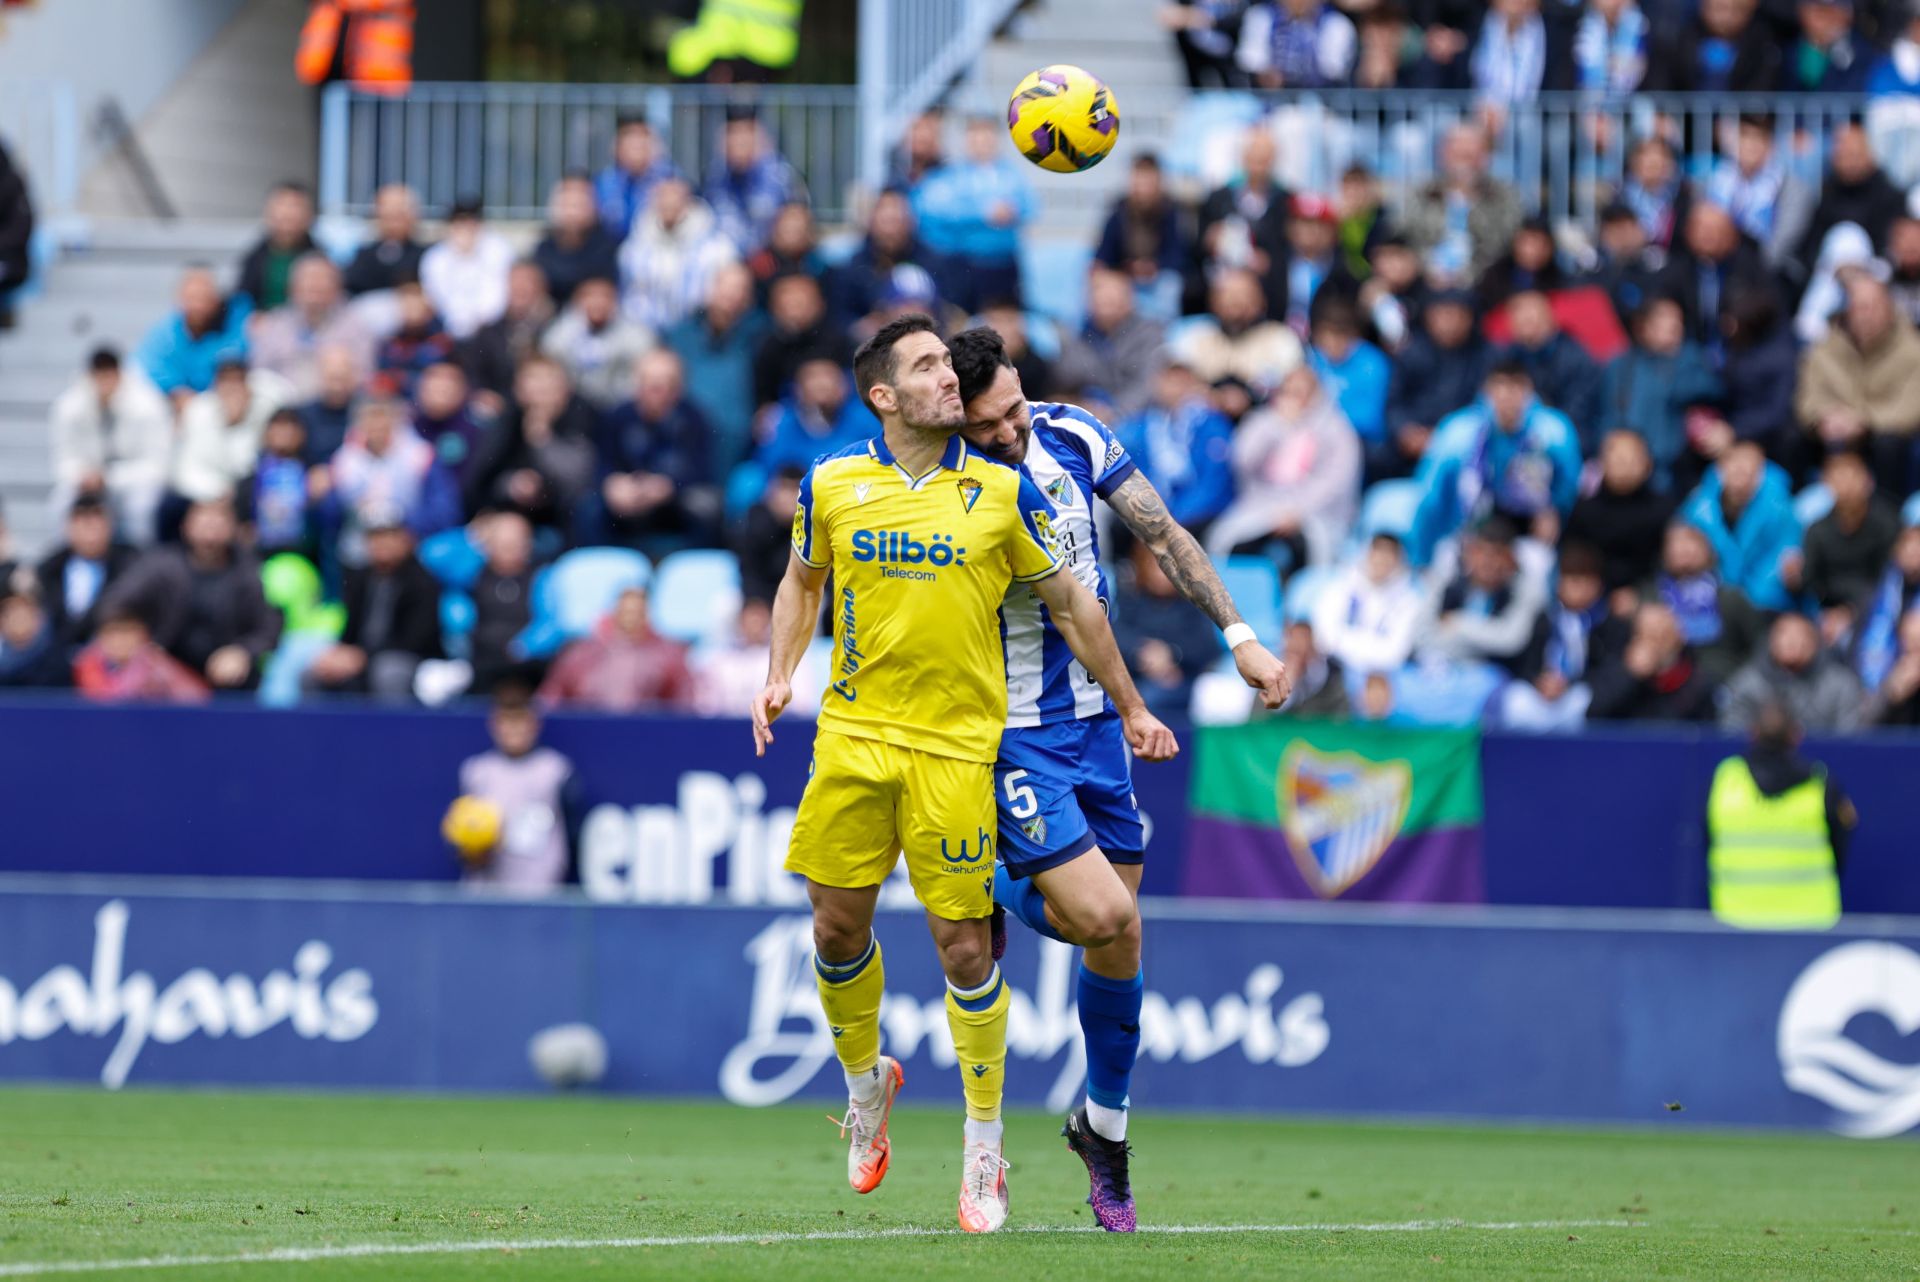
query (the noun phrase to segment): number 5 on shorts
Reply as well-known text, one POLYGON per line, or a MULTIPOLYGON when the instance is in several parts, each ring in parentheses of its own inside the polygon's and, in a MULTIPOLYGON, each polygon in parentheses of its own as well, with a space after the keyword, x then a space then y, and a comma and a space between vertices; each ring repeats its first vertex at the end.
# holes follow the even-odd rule
POLYGON ((1024 769, 1010 771, 1004 778, 1003 785, 1009 812, 1014 818, 1023 820, 1032 817, 1038 810, 1039 804, 1033 790, 1020 782, 1030 773, 1024 769))

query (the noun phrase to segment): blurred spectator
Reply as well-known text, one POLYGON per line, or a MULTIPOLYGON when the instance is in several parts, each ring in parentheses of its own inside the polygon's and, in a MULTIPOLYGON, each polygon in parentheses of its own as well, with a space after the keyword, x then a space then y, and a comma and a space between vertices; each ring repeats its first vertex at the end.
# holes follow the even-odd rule
POLYGON ((1305 719, 1345 719, 1351 712, 1344 669, 1340 661, 1319 651, 1312 624, 1296 620, 1285 627, 1282 657, 1292 681, 1292 689, 1282 709, 1286 714, 1305 719))
POLYGON ((1644 12, 1634 0, 1592 0, 1579 20, 1573 40, 1574 88, 1612 100, 1622 99, 1637 90, 1647 69, 1651 27, 1644 12))
MULTIPOLYGON (((211 391, 194 397, 182 414, 169 483, 170 493, 191 502, 231 499, 237 484, 252 473, 267 419, 289 401, 291 390, 284 379, 264 370, 247 371, 245 364, 222 365, 211 391)), ((165 629, 156 629, 163 644, 171 644, 165 629)), ((169 525, 163 513, 162 526, 169 525)))
POLYGON ((1647 442, 1654 461, 1656 484, 1665 489, 1671 481, 1674 465, 1687 445, 1686 411, 1700 403, 1718 400, 1722 387, 1699 349, 1687 340, 1684 314, 1678 302, 1658 297, 1643 305, 1633 324, 1633 346, 1607 366, 1602 387, 1602 423, 1606 429, 1625 428, 1639 432, 1647 442))
POLYGON ((1842 223, 1853 223, 1867 233, 1876 249, 1885 245, 1893 221, 1907 211, 1906 197, 1881 170, 1864 127, 1856 122, 1842 121, 1831 135, 1827 173, 1811 218, 1792 257, 1803 273, 1817 261, 1829 233, 1842 223))
POLYGON ((1640 593, 1644 599, 1670 609, 1704 676, 1719 686, 1752 657, 1765 631, 1764 618, 1738 587, 1720 578, 1713 546, 1702 531, 1684 521, 1674 521, 1665 532, 1660 568, 1640 593))
POLYGON ((1801 35, 1785 52, 1780 87, 1782 91, 1833 94, 1857 94, 1866 90, 1869 75, 1881 54, 1853 31, 1853 0, 1803 0, 1796 6, 1801 35))
POLYGON ((535 525, 565 530, 572 519, 574 504, 594 480, 596 415, 574 394, 564 367, 549 357, 533 356, 521 365, 515 380, 515 405, 489 428, 463 481, 464 505, 468 513, 497 509, 517 511, 535 525))
POLYGON ((62 665, 93 636, 98 624, 99 608, 105 593, 139 555, 132 547, 114 540, 110 511, 99 497, 83 495, 73 503, 66 516, 64 542, 40 563, 37 570, 38 603, 50 625, 62 665))
POLYGON ((515 256, 506 239, 485 227, 482 204, 476 199, 458 200, 449 211, 444 238, 424 253, 420 266, 420 281, 429 299, 453 336, 464 340, 503 315, 507 307, 509 275, 515 256))
POLYGON ((645 116, 623 115, 617 120, 612 162, 594 176, 594 189, 600 222, 607 234, 617 241, 627 238, 640 214, 647 208, 658 182, 681 175, 645 116))
POLYGON ((761 443, 755 454, 755 462, 768 473, 792 466, 807 467, 818 457, 873 438, 880 428, 871 410, 855 396, 849 372, 832 356, 812 356, 800 364, 788 395, 761 416, 761 443))
POLYGON ((1455 48, 1444 61, 1435 60, 1433 50, 1448 51, 1456 39, 1464 49, 1464 35, 1431 27, 1423 32, 1411 29, 1407 12, 1397 4, 1381 2, 1354 14, 1358 27, 1358 52, 1352 75, 1353 88, 1367 90, 1459 90, 1469 87, 1468 59, 1459 57, 1455 48))
POLYGON ((9 294, 27 280, 31 269, 30 251, 34 227, 34 213, 25 179, 8 151, 0 146, 0 329, 11 327, 14 320, 9 294))
POLYGON ((1188 323, 1172 342, 1173 351, 1204 381, 1215 385, 1226 379, 1238 380, 1256 400, 1263 399, 1304 359, 1300 339, 1281 322, 1266 319, 1265 300, 1258 277, 1249 269, 1222 271, 1211 289, 1208 313, 1188 323))
POLYGON ((547 226, 531 257, 544 273, 549 294, 556 306, 563 306, 574 300, 580 283, 592 278, 618 280, 621 237, 611 233, 599 222, 592 183, 584 174, 567 174, 556 183, 549 196, 547 226))
POLYGON ((426 368, 417 386, 412 419, 415 430, 432 445, 438 462, 459 482, 463 484, 483 433, 479 421, 471 410, 467 376, 459 363, 446 362, 426 368))
POLYGON ((50 416, 54 489, 49 501, 55 510, 66 509, 79 495, 104 495, 126 538, 142 544, 153 541, 156 514, 165 486, 173 443, 172 418, 168 403, 138 369, 126 370, 114 348, 102 345, 90 355, 87 374, 66 389, 53 403, 50 416))
POLYGON ((0 579, 0 690, 63 688, 73 683, 69 647, 63 646, 38 597, 29 589, 10 586, 0 579))
POLYGON ((235 292, 249 300, 251 310, 264 312, 280 307, 289 300, 292 292, 291 276, 297 260, 321 250, 311 234, 315 213, 311 191, 301 183, 283 182, 271 188, 265 204, 263 233, 241 260, 235 292))
POLYGON ((754 361, 753 395, 761 408, 776 402, 788 393, 799 365, 813 359, 827 359, 850 366, 853 353, 840 328, 830 322, 820 282, 816 278, 795 272, 775 279, 767 292, 770 328, 761 340, 754 361))
POLYGON ((804 468, 796 466, 774 470, 758 500, 745 514, 738 524, 733 542, 740 565, 742 595, 747 600, 772 601, 790 560, 790 534, 804 468))
POLYGON ((1576 436, 1567 418, 1538 401, 1524 366, 1504 358, 1491 368, 1479 400, 1440 422, 1415 477, 1425 490, 1414 522, 1415 558, 1422 561, 1440 540, 1494 512, 1505 515, 1545 543, 1556 543, 1562 516, 1572 508, 1581 466, 1576 436))
POLYGON ((725 265, 715 273, 705 295, 705 306, 666 334, 667 342, 683 362, 690 399, 705 417, 714 435, 712 461, 716 476, 725 476, 750 452, 755 409, 753 363, 768 322, 753 306, 752 274, 738 263, 725 265))
POLYGON ((1236 57, 1240 70, 1250 77, 1255 87, 1270 89, 1308 89, 1338 87, 1346 84, 1356 58, 1357 34, 1352 20, 1322 0, 1266 0, 1250 5, 1242 22, 1236 57))
POLYGON ((276 373, 292 385, 291 398, 303 401, 313 398, 319 389, 317 354, 326 347, 347 348, 360 371, 373 369, 376 341, 370 329, 346 304, 338 268, 317 251, 302 258, 291 269, 288 301, 282 306, 255 316, 250 323, 253 368, 276 373))
POLYGON ((1770 290, 1772 281, 1757 249, 1745 238, 1727 210, 1708 202, 1693 205, 1669 266, 1663 274, 1666 291, 1682 304, 1692 339, 1717 355, 1721 334, 1720 320, 1729 296, 1738 291, 1770 290))
POLYGON ((987 300, 980 309, 979 320, 998 334, 1025 388, 1032 396, 1049 397, 1055 395, 1055 380, 1052 362, 1035 350, 1030 338, 1027 314, 1015 299, 1002 297, 987 300))
POLYGON ((1868 688, 1880 688, 1902 648, 1899 639, 1902 620, 1920 608, 1920 526, 1908 526, 1899 533, 1888 567, 1882 573, 1870 598, 1863 603, 1861 619, 1855 630, 1854 662, 1868 688))
POLYGON ((1886 285, 1862 274, 1847 287, 1845 313, 1824 339, 1804 353, 1795 400, 1796 417, 1825 449, 1850 448, 1866 450, 1881 488, 1897 496, 1911 492, 1913 446, 1920 428, 1920 379, 1913 376, 1920 367, 1920 335, 1913 322, 1895 310, 1886 285))
POLYGON ((307 689, 328 693, 367 693, 384 702, 411 702, 414 675, 422 661, 442 657, 439 583, 414 554, 414 539, 398 509, 394 509, 382 514, 369 514, 365 520, 366 564, 345 571, 342 596, 347 618, 340 643, 317 656, 306 674, 307 689))
POLYGON ((1757 94, 1775 91, 1783 69, 1781 47, 1766 24, 1754 21, 1757 0, 1701 0, 1697 14, 1656 37, 1641 91, 1649 93, 1711 92, 1757 94))
POLYGON ((1024 162, 1007 154, 1001 124, 987 118, 976 118, 967 124, 964 159, 934 169, 913 192, 912 200, 922 238, 941 257, 949 275, 940 292, 967 310, 977 309, 984 300, 1006 297, 1018 300, 1022 297, 1020 260, 1021 230, 1037 209, 1029 180, 1021 168, 1024 162))
POLYGON ((332 485, 329 473, 321 467, 310 468, 305 459, 307 432, 299 412, 282 407, 269 417, 252 475, 239 486, 240 517, 252 529, 252 548, 263 558, 287 551, 313 556, 318 506, 332 485))
POLYGON ((1422 655, 1457 662, 1492 664, 1515 676, 1521 675, 1547 603, 1547 586, 1543 575, 1523 571, 1514 547, 1520 533, 1508 519, 1495 514, 1466 531, 1461 540, 1458 568, 1435 596, 1415 642, 1422 655))
POLYGON ((352 296, 394 288, 407 281, 418 279, 421 260, 426 248, 417 238, 419 209, 417 197, 410 187, 397 182, 380 187, 374 196, 373 238, 358 250, 343 274, 345 290, 352 296))
POLYGON ((1246 78, 1234 56, 1249 0, 1179 0, 1160 9, 1161 25, 1172 32, 1186 71, 1189 88, 1243 88, 1246 78))
POLYGON ((1756 285, 1729 290, 1722 303, 1720 322, 1723 346, 1721 410, 1734 436, 1759 443, 1771 454, 1778 454, 1793 431, 1798 354, 1791 329, 1780 310, 1777 293, 1770 286, 1756 285))
POLYGON ((1886 726, 1920 727, 1920 610, 1902 615, 1898 625, 1898 655, 1878 689, 1878 724, 1886 726))
POLYGON ((1430 290, 1423 279, 1420 260, 1400 232, 1390 230, 1378 237, 1368 255, 1369 275, 1361 283, 1359 300, 1373 339, 1383 350, 1397 354, 1402 350, 1434 291, 1430 290))
POLYGON ((1470 69, 1477 105, 1491 132, 1500 132, 1514 109, 1533 104, 1548 81, 1551 62, 1547 26, 1540 14, 1540 0, 1492 0, 1471 56, 1470 69))
POLYGON ((781 207, 775 216, 766 243, 747 260, 755 279, 759 300, 765 305, 767 291, 773 281, 788 274, 799 273, 826 284, 827 262, 819 247, 818 231, 811 206, 803 200, 793 200, 781 207))
POLYGON ((1358 285, 1370 272, 1369 255, 1387 233, 1387 217, 1378 180, 1363 164, 1352 164, 1342 173, 1336 202, 1337 240, 1342 266, 1357 292, 1358 285))
POLYGON ((712 717, 738 717, 742 708, 747 708, 763 686, 770 662, 771 610, 767 600, 750 598, 743 600, 733 628, 724 642, 699 648, 691 656, 692 693, 691 708, 696 715, 712 717))
POLYGON ((1869 72, 1865 92, 1872 98, 1896 98, 1920 96, 1920 11, 1910 4, 1897 7, 1883 18, 1879 31, 1880 38, 1889 45, 1869 72))
POLYGON ((551 707, 572 707, 619 713, 688 707, 693 696, 693 681, 687 662, 687 646, 655 634, 648 619, 648 593, 637 586, 622 592, 612 611, 588 637, 571 643, 556 661, 539 689, 540 702, 551 707))
POLYGON ((532 621, 533 555, 533 529, 519 513, 500 512, 485 519, 481 541, 485 550, 485 563, 471 591, 476 616, 470 639, 473 677, 469 692, 488 695, 510 680, 537 679, 542 665, 528 660, 515 643, 532 621))
MULTIPOLYGON (((1313 371, 1302 366, 1287 376, 1271 404, 1249 413, 1231 439, 1233 503, 1204 537, 1215 556, 1234 553, 1275 556, 1283 573, 1300 568, 1307 560, 1324 561, 1336 554, 1353 520, 1360 482, 1362 448, 1351 425, 1313 371)), ((1150 472, 1164 495, 1171 492, 1150 472)), ((1135 459, 1151 457, 1135 451, 1135 459)))
POLYGON ((1681 508, 1680 517, 1704 531, 1713 545, 1722 576, 1743 591, 1754 605, 1769 612, 1786 608, 1791 604, 1786 578, 1789 564, 1799 564, 1801 532, 1784 471, 1767 461, 1757 445, 1739 441, 1728 448, 1681 508))
POLYGON ((1370 534, 1365 551, 1342 567, 1313 601, 1312 630, 1319 649, 1359 676, 1394 671, 1408 663, 1424 607, 1422 593, 1407 565, 1401 539, 1383 530, 1370 534))
POLYGON ((739 260, 738 248, 722 231, 708 206, 694 197, 688 184, 680 178, 667 178, 655 184, 650 202, 641 212, 619 254, 626 289, 622 306, 630 318, 659 332, 692 315, 722 269, 739 260))
POLYGON ((1322 292, 1313 307, 1308 362, 1324 388, 1369 450, 1386 447, 1385 412, 1392 366, 1382 352, 1362 338, 1359 309, 1348 295, 1322 292))
POLYGON ((1634 142, 1628 154, 1626 176, 1617 198, 1634 212, 1649 245, 1661 249, 1670 249, 1675 245, 1690 213, 1693 197, 1691 186, 1683 175, 1671 144, 1658 134, 1649 134, 1634 142))
POLYGON ((1906 215, 1895 219, 1889 233, 1887 259, 1890 271, 1888 285, 1897 309, 1909 319, 1920 325, 1920 219, 1906 215))
POLYGON ((1900 525, 1896 513, 1876 500, 1873 474, 1857 453, 1838 450, 1827 457, 1821 477, 1833 497, 1834 507, 1807 530, 1804 542, 1804 565, 1800 577, 1800 589, 1821 609, 1823 642, 1832 646, 1849 634, 1860 610, 1876 588, 1899 535, 1900 525))
POLYGON ((1200 538, 1234 497, 1233 425, 1211 405, 1205 386, 1190 367, 1171 357, 1160 364, 1149 405, 1142 412, 1119 422, 1115 431, 1139 467, 1163 497, 1174 520, 1200 538))
POLYGON ((1439 175, 1411 193, 1402 216, 1402 228, 1412 246, 1427 262, 1429 275, 1446 283, 1464 285, 1479 277, 1508 248, 1524 214, 1514 189, 1490 176, 1487 135, 1475 124, 1460 124, 1449 130, 1439 146, 1439 175))
POLYGON ((246 299, 223 300, 212 269, 196 263, 184 269, 178 286, 176 310, 150 330, 134 357, 157 388, 174 400, 176 411, 188 396, 211 388, 215 369, 223 362, 246 359, 247 350, 245 324, 252 308, 246 299))
POLYGON ((1643 604, 1634 617, 1632 635, 1620 657, 1596 671, 1591 679, 1592 696, 1587 714, 1590 721, 1662 721, 1703 722, 1713 720, 1715 691, 1712 682, 1699 670, 1672 611, 1661 604, 1643 604))
POLYGON ((906 195, 889 189, 876 199, 864 239, 846 262, 828 272, 826 281, 835 319, 862 340, 878 327, 876 315, 882 298, 892 286, 896 270, 903 266, 917 267, 936 279, 945 273, 938 257, 919 240, 915 220, 906 195))
POLYGON ((1139 314, 1132 281, 1119 271, 1097 266, 1089 271, 1086 320, 1079 333, 1066 341, 1054 377, 1061 388, 1109 405, 1116 420, 1133 416, 1144 408, 1152 387, 1154 364, 1165 342, 1165 328, 1159 321, 1139 314))
POLYGON ((659 556, 675 543, 707 542, 721 503, 710 459, 710 430, 699 410, 687 399, 682 361, 669 350, 656 350, 639 359, 634 368, 630 401, 613 410, 604 420, 599 450, 600 500, 605 512, 606 539, 659 556))
POLYGON ((1596 260, 1588 279, 1606 291, 1620 320, 1626 324, 1658 290, 1666 263, 1664 255, 1650 246, 1638 217, 1630 207, 1616 201, 1601 211, 1596 260))
POLYGON ((417 280, 401 283, 395 290, 398 326, 379 346, 376 356, 377 371, 384 377, 389 392, 410 400, 414 394, 418 377, 428 367, 452 359, 457 345, 417 280))
POLYGON ((1729 680, 1719 720, 1724 730, 1750 730, 1761 707, 1776 703, 1785 706, 1800 723, 1817 733, 1846 733, 1863 727, 1868 721, 1869 698, 1858 676, 1835 656, 1823 650, 1817 624, 1803 615, 1784 613, 1772 623, 1766 653, 1754 657, 1729 680))
POLYGON ((1586 678, 1622 654, 1632 630, 1629 620, 1613 614, 1604 591, 1601 556, 1595 547, 1569 540, 1561 546, 1554 594, 1516 680, 1502 689, 1499 704, 1502 724, 1516 729, 1571 731, 1585 720, 1592 694, 1586 678))
POLYGON ((1643 437, 1629 429, 1618 429, 1605 434, 1599 453, 1600 475, 1598 487, 1575 503, 1567 522, 1566 537, 1598 548, 1602 557, 1602 577, 1609 592, 1636 585, 1653 573, 1675 504, 1653 481, 1653 462, 1643 437))
MULTIPOLYGON (((249 688, 258 682, 260 664, 278 641, 283 619, 264 599, 258 562, 236 543, 236 520, 231 502, 224 497, 197 501, 188 509, 182 524, 183 545, 157 547, 144 553, 106 592, 100 604, 103 644, 108 620, 129 610, 138 616, 155 640, 192 672, 200 674, 216 689, 249 688)), ((132 645, 108 644, 106 653, 112 662, 125 665, 139 650, 138 637, 132 645)))
POLYGON ((103 618, 97 638, 80 653, 73 666, 73 681, 82 699, 110 703, 140 702, 201 703, 208 699, 208 685, 153 640, 145 619, 129 611, 115 611, 103 618))
POLYGON ((886 192, 897 192, 909 198, 927 176, 947 163, 944 138, 946 125, 944 111, 937 106, 920 113, 908 124, 903 141, 892 160, 886 186, 886 192))
POLYGON ((1514 233, 1509 249, 1480 277, 1477 292, 1482 308, 1490 311, 1499 307, 1518 291, 1549 293, 1564 288, 1570 283, 1558 263, 1556 246, 1550 222, 1541 215, 1529 215, 1514 233))
POLYGON ((1276 317, 1284 315, 1286 233, 1292 197, 1276 178, 1277 146, 1271 130, 1264 124, 1248 128, 1242 147, 1240 171, 1228 184, 1210 193, 1200 209, 1195 256, 1186 290, 1186 311, 1200 311, 1221 274, 1243 269, 1251 271, 1267 296, 1263 312, 1276 317))
POLYGON ((1826 338, 1844 310, 1847 293, 1856 278, 1872 278, 1884 281, 1888 274, 1885 264, 1875 257, 1873 244, 1867 233, 1855 223, 1843 223, 1836 226, 1824 240, 1795 314, 1793 325, 1796 336, 1806 345, 1814 345, 1826 338))
POLYGON ((1115 639, 1150 708, 1162 716, 1185 717, 1194 681, 1222 659, 1222 646, 1216 629, 1204 615, 1190 607, 1143 541, 1134 540, 1115 586, 1115 639))
POLYGON ((1437 423, 1473 402, 1481 390, 1491 359, 1491 350, 1475 326, 1472 295, 1462 288, 1436 292, 1421 311, 1419 328, 1395 359, 1385 414, 1387 440, 1366 450, 1367 481, 1409 475, 1424 453, 1437 423))
POLYGON ((556 315, 543 269, 528 259, 512 265, 507 277, 507 302, 502 316, 481 328, 462 344, 462 362, 474 391, 476 407, 484 418, 501 412, 512 389, 515 372, 520 364, 538 349, 540 340, 556 315))
POLYGON ((713 211, 720 229, 732 240, 742 256, 751 255, 765 246, 779 211, 788 204, 806 197, 804 185, 776 148, 756 116, 748 112, 736 115, 732 108, 722 132, 720 161, 707 174, 702 194, 713 211))
POLYGON ((300 406, 298 411, 306 431, 305 456, 312 465, 324 465, 343 443, 361 398, 361 390, 369 372, 360 365, 354 352, 344 347, 330 346, 319 349, 315 357, 317 389, 313 398, 300 406))
POLYGON ((1602 372, 1578 342, 1562 332, 1547 294, 1528 287, 1513 295, 1505 307, 1512 341, 1504 354, 1526 367, 1540 401, 1566 416, 1583 444, 1597 439, 1602 407, 1602 372))
POLYGON ((1181 276, 1192 253, 1185 213, 1168 193, 1158 156, 1142 152, 1132 161, 1126 192, 1112 205, 1094 255, 1097 263, 1126 274, 1158 319, 1170 319, 1177 311, 1181 276))
POLYGON ((1741 232, 1771 252, 1780 204, 1787 181, 1785 170, 1774 155, 1774 121, 1767 115, 1743 114, 1738 121, 1733 154, 1717 160, 1703 191, 1708 199, 1728 212, 1741 232))
POLYGON ((1358 283, 1352 279, 1338 250, 1337 215, 1332 203, 1319 196, 1302 194, 1294 196, 1287 225, 1286 257, 1279 278, 1278 315, 1303 336, 1310 326, 1314 301, 1322 297, 1355 298, 1358 293, 1358 283))
POLYGON ((407 418, 404 404, 385 398, 369 400, 360 407, 346 442, 330 463, 332 503, 341 520, 338 553, 345 565, 364 564, 374 518, 399 522, 421 537, 458 524, 461 516, 460 492, 451 476, 438 465, 434 447, 421 438, 407 418))
POLYGON ((580 281, 569 304, 546 331, 540 342, 541 351, 563 363, 581 396, 597 410, 604 412, 622 401, 632 386, 635 364, 659 342, 653 331, 620 313, 618 283, 610 276, 589 276, 580 281))
POLYGON ((497 806, 502 818, 499 841, 479 859, 463 859, 462 881, 521 894, 547 893, 567 881, 571 862, 570 845, 576 834, 583 805, 574 766, 561 752, 540 743, 541 718, 523 690, 502 691, 487 720, 492 749, 463 761, 458 772, 461 795, 482 798, 497 806))

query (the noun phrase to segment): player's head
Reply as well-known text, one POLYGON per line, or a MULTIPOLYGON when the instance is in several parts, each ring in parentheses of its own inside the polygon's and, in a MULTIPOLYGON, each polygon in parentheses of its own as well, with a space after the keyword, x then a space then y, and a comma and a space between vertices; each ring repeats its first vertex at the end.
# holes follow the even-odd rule
POLYGON ((966 423, 961 431, 971 445, 1006 463, 1017 465, 1025 460, 1031 429, 1031 419, 1022 383, 998 331, 983 325, 957 334, 949 344, 966 412, 966 423))
POLYGON ((951 358, 932 318, 922 313, 910 313, 887 323, 855 353, 854 372, 861 398, 885 425, 897 423, 914 430, 949 434, 962 428, 965 417, 951 358))
POLYGON ((524 756, 537 746, 541 729, 540 715, 527 690, 520 685, 507 685, 498 690, 489 717, 489 731, 496 748, 506 756, 516 758, 524 756))

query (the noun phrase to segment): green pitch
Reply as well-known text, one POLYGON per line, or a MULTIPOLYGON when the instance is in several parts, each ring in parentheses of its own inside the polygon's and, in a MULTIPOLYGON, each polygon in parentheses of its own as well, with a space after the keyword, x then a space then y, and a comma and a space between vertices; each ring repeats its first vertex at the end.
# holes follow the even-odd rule
POLYGON ((679 1279, 1099 1278, 1524 1279, 1920 1279, 1920 1148, 1911 1143, 1668 1132, 1604 1133, 1302 1123, 1141 1115, 1133 1125, 1142 1233, 1128 1240, 1087 1231, 1084 1175, 1056 1136, 1058 1120, 1029 1113, 1009 1119, 1013 1223, 997 1238, 969 1239, 954 1231, 958 1110, 903 1110, 896 1115, 894 1167, 882 1191, 862 1199, 844 1187, 844 1151, 820 1109, 746 1111, 717 1105, 596 1099, 462 1099, 0 1089, 0 1278, 69 1275, 175 1279, 679 1279))

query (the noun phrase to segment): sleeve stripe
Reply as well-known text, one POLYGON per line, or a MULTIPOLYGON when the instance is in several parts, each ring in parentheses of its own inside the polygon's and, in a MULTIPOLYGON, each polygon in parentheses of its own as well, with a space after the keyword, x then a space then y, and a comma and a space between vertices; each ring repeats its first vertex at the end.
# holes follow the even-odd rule
POLYGON ((1138 464, 1129 457, 1112 472, 1098 480, 1096 484, 1096 493, 1104 498, 1110 495, 1130 477, 1138 471, 1138 464))
POLYGON ((1030 583, 1049 577, 1062 569, 1064 563, 1056 559, 1049 564, 1047 568, 1029 575, 1013 575, 1013 581, 1020 583, 1030 583))

